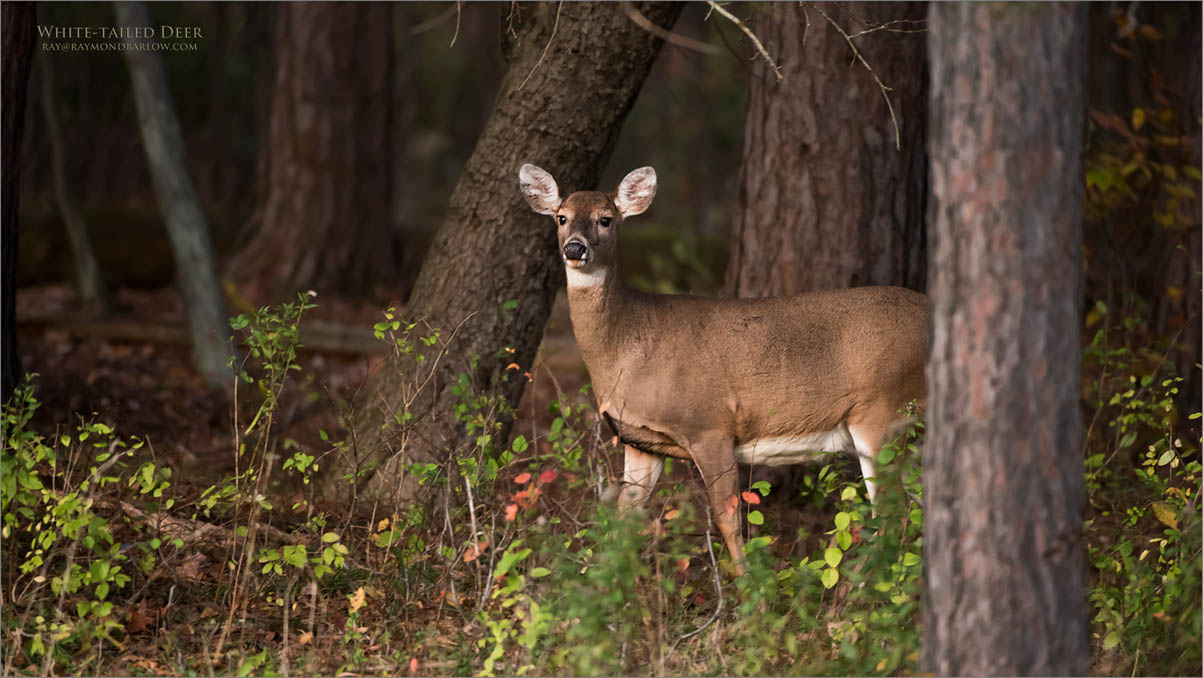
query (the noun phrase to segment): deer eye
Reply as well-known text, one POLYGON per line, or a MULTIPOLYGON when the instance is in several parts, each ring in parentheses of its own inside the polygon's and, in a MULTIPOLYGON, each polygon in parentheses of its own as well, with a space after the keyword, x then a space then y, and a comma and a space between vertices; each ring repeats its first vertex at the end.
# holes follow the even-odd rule
POLYGON ((559 215, 557 218, 559 225, 563 225, 567 222, 567 218, 563 215, 559 215))
POLYGON ((604 227, 609 227, 611 223, 611 217, 607 216, 602 216, 599 220, 600 225, 604 227))

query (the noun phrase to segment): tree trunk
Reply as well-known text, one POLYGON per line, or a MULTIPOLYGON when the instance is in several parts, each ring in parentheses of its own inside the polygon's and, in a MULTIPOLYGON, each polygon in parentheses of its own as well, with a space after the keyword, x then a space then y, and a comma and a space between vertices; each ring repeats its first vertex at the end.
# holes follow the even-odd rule
POLYGON ((742 213, 731 234, 726 289, 731 296, 752 297, 795 294, 814 289, 876 284, 894 284, 924 289, 925 212, 927 196, 927 81, 926 46, 922 31, 926 3, 917 3, 769 4, 755 20, 754 29, 781 67, 783 79, 778 81, 763 59, 758 59, 750 82, 743 157, 740 171, 742 213), (853 42, 889 92, 898 124, 901 149, 896 146, 895 127, 879 86, 831 22, 838 23, 849 36, 881 22, 911 19, 858 37, 853 42))
POLYGON ((2 237, 0 244, 0 293, 0 401, 7 400, 17 385, 22 372, 16 342, 15 296, 18 237, 19 160, 28 80, 35 41, 35 8, 32 2, 5 2, 0 9, 0 31, 2 83, 0 122, 0 145, 3 168, 0 201, 0 233, 2 237))
MULTIPOLYGON (((155 191, 163 214, 176 262, 178 279, 193 340, 194 359, 198 370, 212 389, 229 387, 231 374, 227 365, 229 328, 216 272, 209 228, 188 174, 183 142, 162 57, 156 52, 138 50, 138 39, 126 38, 128 48, 123 52, 130 74, 143 142, 155 191)), ((116 20, 123 26, 152 26, 151 18, 144 2, 120 2, 115 5, 116 20)))
POLYGON ((79 296, 80 300, 87 309, 94 312, 103 311, 107 304, 107 291, 82 212, 68 180, 65 152, 56 100, 53 61, 49 53, 42 51, 38 56, 41 97, 46 136, 50 146, 50 161, 54 193, 70 244, 74 262, 79 296))
POLYGON ((276 59, 263 170, 266 177, 261 205, 254 219, 257 231, 228 268, 249 298, 261 302, 290 298, 302 290, 364 292, 398 279, 399 242, 391 222, 389 205, 391 172, 390 95, 392 68, 390 37, 392 6, 381 3, 288 3, 277 5, 275 31, 276 59))
MULTIPOLYGON (((518 401, 527 380, 519 375, 531 365, 557 290, 564 285, 554 225, 528 208, 518 190, 517 169, 528 160, 555 172, 567 191, 593 188, 662 41, 634 25, 617 3, 507 4, 505 52, 508 64, 495 108, 453 193, 445 220, 431 245, 405 315, 441 331, 441 339, 424 361, 394 360, 375 379, 353 422, 354 447, 336 461, 333 477, 378 461, 382 463, 363 490, 392 504, 407 497, 412 486, 402 476, 402 468, 415 461, 445 461, 470 448, 476 438, 455 420, 455 406, 465 401, 460 383, 469 385, 473 394, 502 397, 511 406, 518 401), (404 429, 389 423, 405 408, 415 417, 404 429)), ((670 27, 683 7, 677 3, 641 3, 641 12, 660 26, 670 27)), ((505 442, 510 420, 503 413, 491 439, 505 442)), ((329 487, 345 498, 348 485, 336 481, 329 487)))
POLYGON ((1079 383, 1082 274, 1081 229, 1083 178, 1085 11, 1079 4, 934 4, 931 9, 932 222, 929 289, 932 345, 927 373, 929 401, 925 455, 925 582, 922 671, 942 675, 1079 675, 1088 669, 1089 651, 1084 560, 1081 534, 1084 497, 1079 383))

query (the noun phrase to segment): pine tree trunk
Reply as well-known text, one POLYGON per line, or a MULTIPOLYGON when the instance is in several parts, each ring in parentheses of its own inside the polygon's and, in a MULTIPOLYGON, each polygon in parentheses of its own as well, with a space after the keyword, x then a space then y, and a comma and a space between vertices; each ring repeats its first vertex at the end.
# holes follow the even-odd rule
POLYGON ((1083 177, 1085 11, 1079 4, 954 4, 933 4, 929 37, 932 74, 932 220, 929 292, 932 342, 928 368, 928 435, 925 451, 925 554, 922 670, 939 675, 1079 675, 1088 669, 1089 653, 1085 569, 1081 536, 1084 502, 1079 382, 1082 275, 1081 228, 1083 177))
MULTIPOLYGON (((530 368, 557 290, 565 284, 552 222, 530 210, 518 191, 517 170, 523 162, 533 162, 555 173, 564 192, 595 188, 623 121, 630 110, 662 42, 634 24, 617 3, 507 4, 503 50, 508 64, 496 105, 452 196, 445 221, 433 241, 406 311, 408 319, 441 331, 441 339, 423 363, 395 359, 375 377, 358 409, 353 426, 354 447, 337 459, 328 490, 347 499, 349 486, 336 476, 377 463, 381 464, 360 491, 394 505, 407 497, 412 487, 403 476, 404 465, 417 461, 442 462, 470 452, 475 440, 455 418, 455 406, 463 401, 455 392, 461 374, 473 393, 502 397, 510 406, 517 403, 527 380, 520 375, 530 368), (390 423, 403 408, 414 415, 413 423, 403 429, 390 423), (417 394, 407 408, 400 402, 417 394)), ((640 3, 641 12, 658 25, 670 28, 683 7, 676 3, 640 3)), ((505 415, 491 438, 505 444, 510 422, 505 415)))
POLYGON ((15 307, 16 270, 18 247, 18 208, 20 165, 19 161, 28 81, 35 41, 35 5, 27 2, 5 2, 0 8, 0 36, 2 71, 0 147, 3 151, 0 226, 0 258, 0 291, 0 391, 0 401, 7 400, 19 382, 22 369, 17 351, 15 307))
POLYGON ((778 81, 762 58, 757 60, 750 83, 744 150, 740 174, 742 213, 732 232, 726 291, 736 297, 787 295, 814 289, 897 283, 922 291, 924 284, 925 211, 927 196, 927 69, 923 22, 927 3, 767 4, 754 21, 754 29, 781 67, 783 79, 778 81), (888 88, 899 128, 901 148, 896 147, 895 126, 877 83, 827 17, 851 35, 873 24, 902 19, 915 20, 890 27, 911 32, 874 31, 853 40, 865 60, 888 88))
POLYGON ((266 177, 261 205, 254 218, 256 232, 229 267, 233 278, 243 284, 243 294, 259 303, 291 298, 299 291, 361 293, 396 280, 400 251, 389 213, 392 164, 390 127, 392 56, 390 47, 391 5, 383 3, 287 3, 276 6, 276 58, 263 171, 266 177))

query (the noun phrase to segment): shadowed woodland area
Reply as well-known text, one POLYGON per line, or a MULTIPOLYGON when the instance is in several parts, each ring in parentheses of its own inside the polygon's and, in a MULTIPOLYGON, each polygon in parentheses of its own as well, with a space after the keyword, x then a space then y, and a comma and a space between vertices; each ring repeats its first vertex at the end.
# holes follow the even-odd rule
MULTIPOLYGON (((1196 3, 991 4, 865 3, 501 3, 3 3, 3 467, 2 657, 3 675, 915 675, 1198 675, 1203 670, 1201 457, 1200 5, 1196 3), (614 191, 633 169, 655 167, 654 205, 619 228, 616 270, 635 292, 748 300, 875 284, 926 293, 926 393, 904 410, 910 425, 876 454, 877 496, 869 496, 856 456, 829 455, 798 466, 742 466, 727 511, 707 503, 708 480, 688 458, 670 458, 642 513, 617 512, 626 443, 577 345, 556 221, 532 211, 519 188, 519 168, 529 161, 554 175, 561 198, 579 190, 614 191), (732 516, 746 546, 734 555, 719 530, 732 516)), ((705 394, 675 384, 670 397, 687 419, 760 355, 767 373, 829 330, 819 326, 763 344, 733 342, 732 355, 676 355, 728 380, 705 394)), ((704 318, 645 318, 642 332, 683 324, 713 335, 704 318)), ((903 325, 864 327, 904 353, 903 325)), ((797 385, 810 398, 835 379, 797 385)), ((616 330, 592 344, 621 350, 616 330)))

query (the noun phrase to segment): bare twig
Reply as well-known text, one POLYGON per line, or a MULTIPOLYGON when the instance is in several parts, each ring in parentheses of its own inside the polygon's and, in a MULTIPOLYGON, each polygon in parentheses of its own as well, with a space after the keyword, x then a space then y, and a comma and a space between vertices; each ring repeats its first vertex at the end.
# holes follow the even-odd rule
POLYGON ((420 22, 412 27, 407 32, 408 36, 411 37, 421 34, 431 29, 450 18, 453 12, 458 12, 458 2, 456 7, 449 6, 442 12, 433 18, 420 22))
POLYGON ((460 0, 457 0, 455 5, 456 15, 456 22, 455 31, 452 39, 448 47, 453 47, 458 37, 460 31, 461 13, 461 4, 460 0))
POLYGON ((892 25, 899 24, 925 24, 924 20, 901 19, 897 19, 870 26, 866 29, 853 34, 849 35, 849 39, 855 39, 867 34, 882 30, 895 33, 921 33, 927 30, 925 26, 920 28, 911 29, 903 28, 891 28, 892 25))
POLYGON ((895 134, 896 149, 901 149, 900 136, 900 130, 892 103, 888 93, 891 88, 885 86, 842 27, 817 6, 812 6, 845 40, 852 51, 855 60, 860 62, 870 74, 879 87, 887 105, 894 128, 895 134))
POLYGON ((528 74, 517 89, 521 90, 533 75, 534 73, 542 63, 556 36, 558 29, 558 25, 560 14, 563 4, 563 0, 557 4, 556 14, 552 32, 544 49, 535 65, 528 74))
POLYGON ((707 0, 707 4, 711 7, 712 10, 717 12, 739 27, 741 31, 745 33, 753 43, 761 55, 771 67, 778 81, 783 79, 780 69, 768 53, 763 45, 751 29, 741 20, 726 10, 719 4, 713 0, 707 0))
POLYGON ((716 46, 667 30, 648 19, 629 0, 621 3, 628 17, 637 25, 644 30, 676 46, 713 56, 719 54, 720 50, 716 46))
POLYGON ((680 637, 677 642, 681 642, 702 632, 717 620, 724 607, 723 592, 720 577, 716 560, 714 556, 712 541, 712 518, 709 510, 706 511, 708 525, 706 533, 707 551, 711 561, 714 580, 716 588, 717 605, 711 617, 700 627, 680 637))

